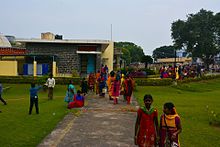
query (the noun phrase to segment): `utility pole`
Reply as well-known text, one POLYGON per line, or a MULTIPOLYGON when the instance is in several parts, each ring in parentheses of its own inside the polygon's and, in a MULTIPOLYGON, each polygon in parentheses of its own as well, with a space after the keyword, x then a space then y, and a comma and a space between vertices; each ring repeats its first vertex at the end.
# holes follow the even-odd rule
POLYGON ((174 67, 176 67, 176 49, 174 49, 174 57, 175 55, 174 62, 174 67))
POLYGON ((112 40, 112 23, 111 25, 111 42, 112 40))

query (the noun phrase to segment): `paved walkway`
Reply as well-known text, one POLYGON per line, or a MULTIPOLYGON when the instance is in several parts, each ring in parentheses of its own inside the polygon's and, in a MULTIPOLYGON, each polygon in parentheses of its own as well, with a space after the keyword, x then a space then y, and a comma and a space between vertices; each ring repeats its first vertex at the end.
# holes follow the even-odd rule
POLYGON ((83 108, 80 113, 79 117, 74 116, 72 113, 68 114, 57 126, 55 130, 50 133, 37 147, 56 147, 54 146, 61 147, 135 147, 133 138, 134 134, 134 129, 136 117, 137 102, 133 99, 131 105, 128 105, 120 99, 118 105, 113 105, 113 101, 110 101, 107 97, 103 98, 91 94, 87 96, 88 105, 83 108))

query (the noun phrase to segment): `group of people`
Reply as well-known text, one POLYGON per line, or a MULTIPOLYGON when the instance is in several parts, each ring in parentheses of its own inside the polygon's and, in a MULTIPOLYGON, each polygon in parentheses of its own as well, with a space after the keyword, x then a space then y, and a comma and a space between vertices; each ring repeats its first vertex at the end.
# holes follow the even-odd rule
POLYGON ((83 107, 84 106, 85 94, 85 92, 83 95, 82 91, 78 90, 76 93, 76 89, 74 85, 73 84, 72 80, 71 79, 68 85, 66 95, 64 99, 64 101, 68 103, 67 107, 68 109, 75 108, 83 107))
MULTIPOLYGON (((44 85, 45 86, 35 86, 37 85, 33 82, 32 81, 31 86, 29 90, 30 96, 30 102, 29 111, 29 115, 31 115, 33 107, 35 106, 36 112, 36 114, 39 114, 38 97, 38 91, 44 87, 47 87, 48 89, 48 99, 51 100, 53 99, 53 90, 55 86, 55 79, 54 79, 52 74, 51 73, 49 77, 44 85)), ((3 91, 3 87, 1 83, 0 84, 0 100, 4 103, 2 104, 7 105, 7 102, 3 99, 2 95, 3 91)), ((0 112, 1 114, 1 109, 0 112)))
POLYGON ((180 146, 179 139, 179 134, 181 133, 182 129, 180 118, 180 117, 177 112, 173 103, 169 102, 164 104, 163 109, 163 113, 160 118, 160 123, 158 123, 158 113, 157 109, 152 106, 153 100, 152 96, 148 94, 144 96, 144 102, 145 106, 139 108, 137 112, 137 117, 135 127, 135 136, 134 138, 135 144, 141 147, 154 147, 158 146, 163 147, 178 147, 180 146))
POLYGON ((102 97, 105 97, 106 92, 107 93, 109 94, 109 98, 110 100, 114 100, 114 104, 118 104, 118 100, 121 94, 122 95, 125 102, 126 100, 128 105, 129 104, 131 103, 131 97, 134 87, 134 79, 128 74, 122 74, 120 71, 116 72, 112 71, 109 73, 107 73, 107 70, 98 70, 96 74, 92 73, 90 73, 88 78, 88 82, 87 84, 85 79, 84 77, 81 83, 81 86, 83 93, 87 93, 88 90, 95 92, 97 94, 102 97), (85 87, 87 86, 88 88, 85 87))
MULTIPOLYGON (((173 103, 169 102, 164 104, 163 109, 163 113, 160 118, 160 123, 158 123, 158 113, 157 109, 152 106, 153 100, 151 95, 148 94, 144 96, 144 106, 139 108, 137 112, 137 117, 135 125, 135 136, 134 138, 135 144, 141 147, 152 147, 156 146, 165 147, 180 147, 179 139, 179 135, 182 130, 181 124, 180 117, 177 112, 173 103)), ((126 100, 128 105, 130 104, 131 96, 133 90, 134 84, 133 79, 127 75, 116 73, 113 70, 109 75, 107 82, 108 90, 109 94, 109 98, 114 100, 114 104, 118 104, 118 99, 120 94, 124 96, 124 100, 126 100)), ((71 80, 68 85, 65 100, 68 104, 68 109, 83 107, 86 93, 85 87, 81 86, 82 89, 77 91, 71 80)), ((35 83, 31 83, 30 94, 30 101, 29 114, 31 114, 34 104, 36 109, 36 113, 39 114, 38 99, 38 91, 44 87, 42 86, 36 86, 35 83)), ((53 91, 55 84, 55 80, 51 74, 44 86, 48 87, 48 99, 51 100, 53 99, 53 91)), ((6 101, 2 98, 2 94, 3 88, 2 84, 0 82, 0 100, 6 105, 6 101)), ((82 83, 85 82, 85 78, 83 78, 82 83)))
POLYGON ((110 71, 110 76, 108 78, 108 82, 107 80, 109 98, 110 100, 114 100, 114 104, 118 104, 118 100, 120 95, 122 95, 125 102, 126 100, 127 104, 130 104, 131 102, 131 97, 133 92, 134 86, 134 80, 128 75, 120 74, 120 72, 116 73, 113 70, 111 73, 110 71))
POLYGON ((204 72, 204 67, 202 67, 202 66, 198 64, 199 65, 185 65, 171 66, 173 65, 165 66, 165 65, 161 67, 159 71, 161 79, 162 78, 170 78, 178 80, 182 80, 185 78, 193 77, 191 78, 197 77, 201 77, 203 72, 204 72))

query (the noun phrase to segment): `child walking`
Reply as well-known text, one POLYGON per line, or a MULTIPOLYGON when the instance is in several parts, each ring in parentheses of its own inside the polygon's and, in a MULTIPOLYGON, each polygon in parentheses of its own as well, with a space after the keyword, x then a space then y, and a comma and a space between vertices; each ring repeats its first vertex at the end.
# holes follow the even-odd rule
POLYGON ((38 99, 38 91, 43 87, 41 86, 35 87, 35 83, 31 83, 31 87, 29 91, 30 91, 30 104, 29 111, 29 115, 31 115, 33 106, 34 104, 36 109, 36 114, 39 114, 38 99))
POLYGON ((140 147, 155 147, 157 143, 158 133, 159 135, 158 122, 158 114, 157 109, 152 106, 151 105, 153 101, 153 99, 151 95, 148 94, 144 96, 144 104, 146 105, 138 109, 137 113, 137 117, 135 127, 135 144, 139 146, 140 147))
POLYGON ((179 139, 179 133, 181 133, 182 129, 181 124, 180 117, 177 113, 174 104, 170 102, 166 103, 165 102, 163 110, 164 114, 161 115, 160 122, 160 147, 178 147, 180 146, 179 139))

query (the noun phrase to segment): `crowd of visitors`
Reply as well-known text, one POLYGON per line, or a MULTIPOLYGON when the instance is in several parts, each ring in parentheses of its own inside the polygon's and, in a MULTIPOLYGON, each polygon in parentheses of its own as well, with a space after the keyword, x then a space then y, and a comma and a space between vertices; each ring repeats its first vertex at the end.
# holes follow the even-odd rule
MULTIPOLYGON (((178 147, 180 146, 179 139, 179 135, 182 129, 180 118, 173 103, 169 102, 164 104, 163 109, 163 113, 158 124, 158 112, 156 108, 152 106, 153 100, 152 96, 150 94, 146 94, 143 99, 144 103, 144 106, 140 107, 137 112, 137 117, 135 125, 135 136, 134 138, 135 144, 141 147, 144 146, 150 146, 148 147, 158 146, 163 147, 167 146, 178 147)), ((102 68, 95 73, 90 73, 87 79, 83 77, 80 84, 81 90, 76 90, 72 80, 70 80, 67 87, 66 94, 64 101, 67 102, 67 109, 80 108, 84 106, 85 101, 85 97, 89 92, 93 92, 101 97, 105 97, 106 92, 109 96, 109 100, 113 100, 114 105, 118 104, 118 100, 121 94, 124 101, 129 105, 131 102, 131 97, 135 86, 134 79, 128 74, 114 71, 108 72, 108 67, 102 65, 102 68)), ((171 67, 173 66, 166 67, 164 66, 160 68, 161 78, 167 78, 169 77, 177 79, 182 79, 192 74, 195 76, 201 76, 201 66, 185 66, 171 67)), ((38 91, 46 87, 48 90, 48 99, 51 100, 53 99, 53 90, 55 86, 55 80, 51 74, 44 85, 45 86, 36 86, 33 81, 29 90, 30 94, 30 100, 29 115, 31 115, 33 107, 35 106, 36 114, 39 114, 38 97, 38 91)), ((0 82, 0 100, 6 105, 6 101, 2 97, 3 86, 0 82)))
POLYGON ((198 77, 202 77, 202 76, 204 72, 204 67, 198 64, 196 65, 185 65, 171 66, 173 65, 165 66, 165 65, 161 67, 159 71, 160 75, 160 78, 170 78, 178 80, 183 80, 184 78, 188 78, 193 77, 191 78, 198 77))
POLYGON ((133 78, 128 75, 130 74, 122 74, 119 70, 118 72, 112 71, 109 74, 109 71, 107 65, 102 65, 100 70, 97 71, 97 73, 91 73, 89 74, 87 84, 85 78, 83 78, 80 85, 81 85, 81 88, 84 94, 87 94, 89 90, 90 91, 95 93, 101 97, 105 97, 105 95, 107 92, 109 96, 109 100, 113 100, 114 102, 114 104, 118 104, 118 100, 120 95, 122 95, 125 102, 126 100, 129 105, 131 101, 131 97, 134 87, 134 82, 133 78))

